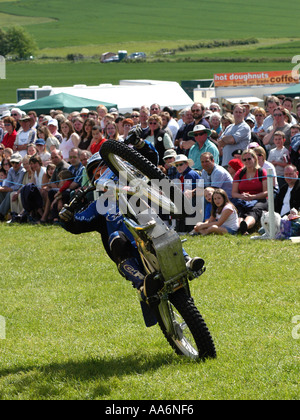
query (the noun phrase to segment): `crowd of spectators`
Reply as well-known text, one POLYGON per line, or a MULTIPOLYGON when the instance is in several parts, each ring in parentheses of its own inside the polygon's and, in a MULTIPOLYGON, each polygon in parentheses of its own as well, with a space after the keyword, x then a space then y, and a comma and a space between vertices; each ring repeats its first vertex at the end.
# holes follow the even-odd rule
POLYGON ((299 184, 300 160, 300 103, 294 109, 291 99, 271 96, 266 99, 264 108, 251 106, 246 103, 235 104, 231 112, 223 111, 219 104, 212 102, 207 109, 200 103, 195 103, 189 108, 176 112, 169 107, 161 108, 159 104, 133 109, 130 114, 122 115, 115 109, 108 110, 100 104, 95 112, 86 109, 66 115, 62 111, 54 110, 48 115, 38 115, 32 110, 26 115, 17 107, 1 116, 0 124, 0 221, 9 223, 28 221, 34 223, 58 223, 58 214, 63 205, 68 202, 73 190, 89 185, 85 167, 89 158, 101 149, 102 144, 109 138, 123 143, 131 129, 139 126, 143 137, 157 152, 157 164, 166 175, 179 181, 186 196, 191 200, 200 193, 196 180, 203 180, 205 191, 205 213, 203 221, 196 227, 179 224, 176 229, 184 232, 191 231, 195 234, 222 233, 238 233, 247 234, 259 221, 263 211, 267 209, 267 169, 272 169, 275 197, 279 195, 285 215, 290 209, 291 196, 296 210, 300 210, 299 184), (186 180, 189 180, 189 189, 185 190, 186 180), (224 228, 230 219, 230 227, 224 228))

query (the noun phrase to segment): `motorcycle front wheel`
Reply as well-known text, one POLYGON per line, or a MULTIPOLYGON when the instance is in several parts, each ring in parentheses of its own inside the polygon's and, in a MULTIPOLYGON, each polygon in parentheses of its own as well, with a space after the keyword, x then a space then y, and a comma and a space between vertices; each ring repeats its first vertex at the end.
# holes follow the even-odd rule
POLYGON ((216 357, 216 350, 213 340, 204 320, 195 305, 192 298, 188 297, 184 289, 179 289, 174 293, 169 295, 169 300, 162 300, 156 310, 156 315, 159 325, 167 340, 176 353, 196 360, 198 359, 202 360, 216 357))
POLYGON ((109 167, 119 178, 122 173, 126 175, 127 183, 138 187, 141 197, 147 200, 150 205, 154 204, 159 211, 164 210, 164 214, 170 214, 175 216, 175 218, 182 218, 193 213, 190 207, 190 203, 179 188, 158 168, 143 156, 135 150, 120 142, 113 140, 108 140, 101 146, 101 156, 109 167))

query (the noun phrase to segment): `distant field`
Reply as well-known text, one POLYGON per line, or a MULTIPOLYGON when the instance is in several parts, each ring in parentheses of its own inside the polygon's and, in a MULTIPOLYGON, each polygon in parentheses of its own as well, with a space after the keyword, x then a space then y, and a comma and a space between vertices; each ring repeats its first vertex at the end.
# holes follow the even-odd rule
POLYGON ((101 64, 97 62, 92 63, 88 62, 80 62, 76 63, 68 62, 59 63, 53 62, 49 62, 45 64, 41 64, 34 62, 7 63, 7 76, 6 80, 0 80, 0 103, 12 103, 16 101, 16 89, 29 87, 31 85, 36 85, 40 86, 49 85, 58 87, 61 86, 71 86, 75 84, 97 85, 101 83, 108 83, 119 84, 119 80, 124 79, 142 79, 169 80, 180 82, 183 80, 189 80, 203 78, 212 78, 214 73, 239 71, 241 72, 246 71, 286 70, 291 69, 291 64, 285 63, 195 63, 147 63, 133 64, 117 63, 101 64))
POLYGON ((267 1, 254 0, 248 4, 241 0, 230 2, 219 0, 212 2, 201 2, 194 0, 187 0, 183 3, 179 0, 154 1, 146 4, 133 0, 125 2, 118 0, 85 1, 73 0, 40 2, 36 0, 5 1, 0 0, 0 27, 5 28, 13 24, 23 25, 33 36, 39 48, 35 55, 36 59, 31 62, 7 63, 7 80, 0 80, 0 102, 16 102, 16 88, 27 87, 31 84, 61 86, 83 83, 90 85, 96 85, 100 83, 117 83, 124 78, 146 78, 177 81, 204 78, 212 78, 214 73, 246 71, 287 70, 292 68, 291 60, 294 55, 300 54, 300 38, 297 30, 300 11, 300 2, 290 1, 288 7, 279 0, 267 1), (124 49, 130 53, 136 51, 146 51, 148 63, 130 64, 113 63, 109 65, 99 65, 99 57, 106 51, 116 51, 124 49), (257 43, 245 46, 193 49, 178 51, 178 48, 196 44, 201 40, 210 41, 214 40, 247 39, 251 37, 257 39, 257 43), (85 61, 76 63, 67 62, 66 57, 70 54, 80 54, 84 56, 85 61), (176 50, 175 54, 156 54, 161 49, 168 51, 176 50), (286 16, 289 25, 284 24, 286 16), (206 62, 192 62, 201 60, 206 62))

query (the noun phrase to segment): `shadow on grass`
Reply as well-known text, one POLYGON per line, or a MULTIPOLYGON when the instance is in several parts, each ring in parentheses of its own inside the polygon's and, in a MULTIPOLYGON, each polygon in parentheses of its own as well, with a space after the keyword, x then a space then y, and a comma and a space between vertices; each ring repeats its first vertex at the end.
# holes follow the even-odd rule
POLYGON ((5 399, 9 397, 24 395, 24 399, 53 399, 57 398, 68 399, 68 396, 73 399, 74 395, 78 395, 78 399, 84 398, 85 390, 89 389, 87 398, 94 399, 109 396, 114 385, 114 378, 120 380, 124 377, 134 375, 140 375, 156 370, 179 360, 177 355, 162 353, 151 355, 144 353, 142 354, 132 354, 121 357, 106 356, 102 358, 89 359, 80 361, 71 360, 64 363, 52 363, 47 365, 19 367, 0 370, 0 379, 8 378, 10 384, 13 384, 13 388, 9 391, 0 390, 0 398, 5 399))

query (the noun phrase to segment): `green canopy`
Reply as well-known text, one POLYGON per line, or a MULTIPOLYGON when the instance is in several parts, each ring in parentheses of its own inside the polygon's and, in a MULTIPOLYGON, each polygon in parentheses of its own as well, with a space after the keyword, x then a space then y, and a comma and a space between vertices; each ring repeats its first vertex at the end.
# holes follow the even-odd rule
POLYGON ((70 113, 76 111, 80 112, 82 108, 87 108, 90 110, 96 110, 97 106, 101 104, 106 106, 109 111, 111 107, 112 108, 117 108, 117 104, 108 103, 79 97, 64 93, 60 93, 58 94, 52 95, 41 98, 35 101, 30 102, 25 105, 18 107, 25 112, 34 111, 38 114, 49 114, 50 110, 54 109, 57 110, 61 110, 66 113, 70 113))
POLYGON ((274 93, 274 95, 284 95, 288 97, 292 97, 293 98, 297 96, 300 96, 300 84, 295 84, 297 85, 293 85, 285 89, 278 92, 274 93))

